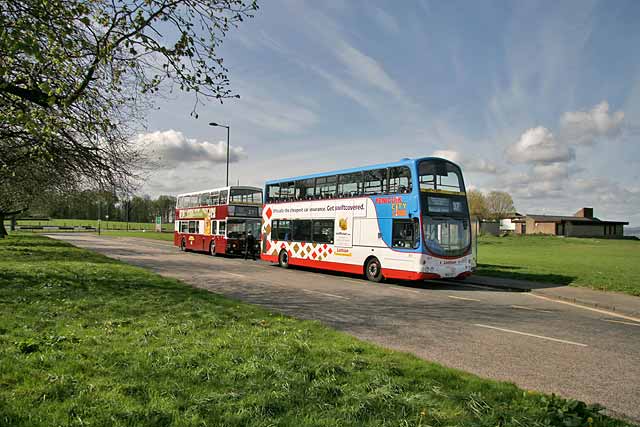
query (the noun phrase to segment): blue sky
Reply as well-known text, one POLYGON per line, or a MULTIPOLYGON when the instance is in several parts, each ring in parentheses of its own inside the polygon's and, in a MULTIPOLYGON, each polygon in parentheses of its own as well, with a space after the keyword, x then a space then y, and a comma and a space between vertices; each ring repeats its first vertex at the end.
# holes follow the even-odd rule
POLYGON ((177 193, 224 185, 224 129, 206 126, 210 120, 231 125, 231 181, 261 186, 264 180, 438 153, 462 164, 468 185, 486 191, 495 189, 510 191, 520 212, 570 214, 584 206, 593 206, 599 218, 625 220, 640 227, 640 28, 640 1, 592 2, 532 2, 331 1, 324 2, 271 0, 262 2, 256 16, 229 33, 221 49, 233 86, 242 98, 198 107, 199 119, 190 118, 193 98, 179 94, 160 102, 150 116, 142 140, 152 143, 165 166, 149 178, 143 190, 152 194, 177 193))

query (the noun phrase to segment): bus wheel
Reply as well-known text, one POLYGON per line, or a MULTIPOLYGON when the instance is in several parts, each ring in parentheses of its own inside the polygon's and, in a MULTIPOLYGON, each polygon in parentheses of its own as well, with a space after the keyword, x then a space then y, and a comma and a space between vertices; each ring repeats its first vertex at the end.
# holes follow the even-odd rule
POLYGON ((185 239, 182 239, 180 245, 180 251, 181 251, 185 252, 186 250, 186 243, 185 239))
POLYGON ((381 270, 381 266, 379 261, 376 257, 371 257, 368 261, 365 266, 365 275, 367 279, 373 282, 380 282, 383 278, 381 270))
POLYGON ((216 245, 214 240, 212 240, 210 244, 210 247, 209 252, 211 256, 217 256, 216 249, 216 245))
POLYGON ((286 250, 282 250, 280 253, 278 258, 279 266, 286 269, 289 268, 289 256, 286 250))

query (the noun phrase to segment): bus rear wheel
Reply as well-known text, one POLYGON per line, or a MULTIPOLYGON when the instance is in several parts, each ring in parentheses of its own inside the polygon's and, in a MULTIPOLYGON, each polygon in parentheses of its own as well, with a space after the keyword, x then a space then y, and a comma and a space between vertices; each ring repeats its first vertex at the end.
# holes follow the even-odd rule
POLYGON ((282 250, 279 255, 278 260, 279 266, 285 269, 289 268, 289 256, 286 250, 282 250))
POLYGON ((210 244, 209 253, 212 256, 217 256, 216 248, 216 244, 214 240, 212 240, 210 244))
POLYGON ((373 282, 380 282, 383 278, 381 269, 381 265, 378 259, 372 256, 367 262, 365 266, 365 275, 367 279, 373 282))

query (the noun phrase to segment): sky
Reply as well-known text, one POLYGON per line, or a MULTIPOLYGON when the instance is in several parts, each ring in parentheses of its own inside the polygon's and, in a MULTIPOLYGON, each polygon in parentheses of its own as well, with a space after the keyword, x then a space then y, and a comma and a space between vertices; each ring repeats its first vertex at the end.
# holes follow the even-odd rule
POLYGON ((161 166, 148 177, 140 191, 151 195, 174 194, 223 186, 225 182, 226 129, 207 126, 211 120, 230 126, 230 182, 261 187, 265 180, 386 162, 403 158, 439 155, 461 164, 468 189, 509 191, 519 213, 570 215, 585 205, 593 208, 600 219, 629 221, 632 226, 640 226, 640 29, 640 1, 625 1, 423 1, 329 0, 325 2, 294 0, 263 0, 256 15, 228 34, 220 50, 233 88, 241 97, 220 103, 213 101, 198 107, 198 120, 191 116, 194 100, 189 94, 174 94, 159 101, 137 139, 152 148, 161 166))

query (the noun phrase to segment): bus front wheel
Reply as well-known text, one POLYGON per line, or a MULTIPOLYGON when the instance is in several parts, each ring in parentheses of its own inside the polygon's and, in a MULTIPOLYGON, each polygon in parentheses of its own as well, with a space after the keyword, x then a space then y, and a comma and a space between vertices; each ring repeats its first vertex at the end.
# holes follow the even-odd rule
POLYGON ((373 282, 380 282, 383 278, 381 269, 381 265, 378 259, 372 256, 367 262, 365 266, 365 275, 367 279, 373 282))
POLYGON ((210 247, 209 252, 211 256, 217 256, 216 248, 216 244, 214 240, 212 240, 210 244, 210 247))
POLYGON ((279 266, 286 269, 289 268, 289 256, 286 250, 282 250, 279 255, 278 259, 279 263, 279 266))

